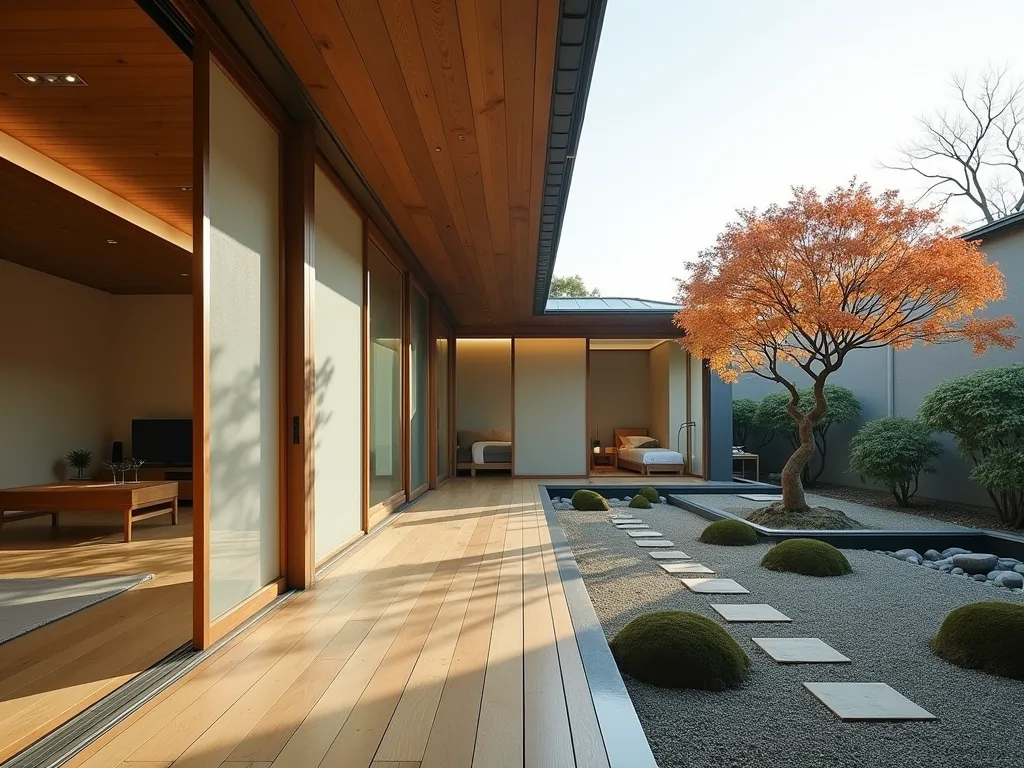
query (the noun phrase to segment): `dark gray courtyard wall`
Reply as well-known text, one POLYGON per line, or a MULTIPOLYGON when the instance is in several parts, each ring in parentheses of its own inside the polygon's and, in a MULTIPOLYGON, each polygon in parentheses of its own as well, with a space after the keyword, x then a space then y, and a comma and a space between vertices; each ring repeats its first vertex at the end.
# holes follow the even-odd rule
POLYGON ((709 480, 718 481, 728 481, 732 479, 732 395, 733 385, 720 380, 717 375, 711 374, 709 392, 709 431, 709 455, 708 460, 709 480))
MULTIPOLYGON (((1024 361, 1024 342, 1012 350, 992 349, 982 357, 974 356, 969 344, 917 345, 910 349, 892 352, 887 349, 853 351, 838 372, 829 377, 829 381, 853 389, 862 405, 862 423, 891 413, 914 418, 924 396, 942 381, 983 368, 993 368, 1024 361)), ((991 259, 999 264, 1007 284, 1006 299, 992 306, 984 316, 993 317, 1011 314, 1019 325, 1024 325, 1024 225, 1006 232, 990 235, 981 247, 991 259)), ((984 491, 968 480, 970 465, 960 458, 950 435, 939 435, 946 450, 936 463, 937 474, 922 476, 921 496, 988 505, 990 501, 984 491)), ((828 435, 828 467, 822 481, 847 485, 861 485, 859 478, 848 471, 848 442, 861 424, 832 427, 828 435)), ((760 450, 762 472, 778 472, 792 449, 785 440, 777 438, 760 450)), ((781 386, 746 374, 733 388, 733 396, 758 399, 781 386)), ((809 386, 810 379, 798 369, 790 367, 787 371, 799 387, 809 386)), ((756 434, 747 447, 757 451, 756 434)))

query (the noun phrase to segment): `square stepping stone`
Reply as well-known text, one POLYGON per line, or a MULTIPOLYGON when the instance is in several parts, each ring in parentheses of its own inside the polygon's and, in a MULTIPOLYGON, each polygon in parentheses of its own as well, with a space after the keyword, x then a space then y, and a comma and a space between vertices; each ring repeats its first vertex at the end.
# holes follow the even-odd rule
POLYGON ((648 553, 650 557, 656 560, 687 560, 691 559, 689 555, 679 550, 670 550, 668 551, 653 551, 648 553))
POLYGON ((882 683, 840 683, 806 682, 802 683, 812 694, 842 720, 854 721, 873 720, 889 721, 900 720, 933 720, 935 716, 914 703, 886 684, 882 683))
POLYGON ((648 548, 670 548, 675 546, 673 542, 663 539, 634 539, 634 543, 639 547, 648 548))
POLYGON ((668 573, 675 574, 699 574, 703 575, 716 573, 713 570, 699 563, 689 562, 683 562, 681 563, 659 563, 660 567, 668 573))
POLYGON ((732 579, 702 578, 684 578, 680 580, 691 592, 705 594, 750 594, 748 590, 732 579))
POLYGON ((771 494, 741 494, 738 498, 759 502, 764 502, 781 501, 782 497, 781 495, 771 494))
POLYGON ((837 651, 818 638, 790 638, 752 638, 754 643, 764 650, 774 661, 781 663, 849 663, 850 659, 837 651))
POLYGON ((791 622, 790 618, 768 604, 711 604, 712 608, 717 612, 728 622, 791 622))
POLYGON ((630 530, 626 533, 633 538, 659 538, 663 535, 659 532, 648 530, 630 530))

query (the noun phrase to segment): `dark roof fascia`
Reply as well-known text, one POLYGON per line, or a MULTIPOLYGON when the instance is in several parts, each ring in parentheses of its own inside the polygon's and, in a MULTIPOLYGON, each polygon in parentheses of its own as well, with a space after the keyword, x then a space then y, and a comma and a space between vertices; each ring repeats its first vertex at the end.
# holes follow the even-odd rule
POLYGON ((555 67, 552 88, 544 188, 542 198, 542 211, 537 253, 537 266, 535 278, 534 315, 544 315, 545 310, 580 137, 606 8, 607 0, 561 0, 555 67))
POLYGON ((1004 230, 1011 230, 1024 225, 1024 211, 1007 216, 994 222, 983 225, 960 235, 961 239, 969 241, 979 239, 998 233, 1005 234, 1004 230))

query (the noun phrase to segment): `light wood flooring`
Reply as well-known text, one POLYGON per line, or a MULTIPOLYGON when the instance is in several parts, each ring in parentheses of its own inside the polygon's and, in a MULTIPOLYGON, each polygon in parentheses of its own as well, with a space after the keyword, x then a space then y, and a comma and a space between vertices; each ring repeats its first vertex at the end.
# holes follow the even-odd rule
POLYGON ((154 578, 115 597, 0 645, 0 761, 7 758, 75 715, 191 639, 192 581, 192 543, 191 508, 182 507, 178 525, 172 527, 167 516, 137 523, 132 543, 123 543, 123 518, 118 512, 62 514, 60 528, 54 533, 48 516, 7 523, 0 532, 0 578, 60 577, 152 573, 154 578))
POLYGON ((608 766, 607 758, 538 496, 537 482, 504 479, 457 479, 426 496, 387 527, 340 559, 312 588, 294 596, 74 759, 69 766, 145 768, 302 768, 320 766, 391 768, 497 768, 503 766, 608 766))

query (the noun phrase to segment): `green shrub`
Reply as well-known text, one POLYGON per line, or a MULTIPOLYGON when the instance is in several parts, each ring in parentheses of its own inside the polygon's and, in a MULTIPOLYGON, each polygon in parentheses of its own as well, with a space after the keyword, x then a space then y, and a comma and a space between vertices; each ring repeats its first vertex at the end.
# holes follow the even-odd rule
POLYGON ((812 539, 798 539, 785 540, 773 547, 762 559, 761 565, 771 570, 821 577, 842 575, 851 572, 852 568, 843 553, 830 544, 812 539))
POLYGON ((645 498, 653 504, 658 502, 659 498, 659 492, 653 487, 646 486, 639 489, 639 495, 645 498))
POLYGON ((609 506, 606 500, 598 493, 591 490, 582 489, 575 492, 571 498, 571 502, 574 509, 580 511, 605 511, 609 510, 609 506))
POLYGON ((1024 528, 1024 363, 1010 366, 982 370, 941 383, 924 398, 919 413, 920 420, 932 430, 950 432, 956 440, 960 453, 975 463, 970 478, 985 488, 993 502, 1001 521, 1013 527, 1024 528))
POLYGON ((850 443, 850 469, 866 480, 886 485, 901 507, 908 507, 910 498, 917 492, 920 472, 934 473, 936 469, 929 463, 942 453, 942 448, 929 429, 919 421, 901 416, 890 416, 871 421, 861 428, 850 443))
MULTIPOLYGON (((824 416, 813 428, 813 438, 815 442, 815 455, 803 470, 804 485, 813 485, 824 471, 827 454, 827 435, 831 425, 856 420, 861 412, 861 406, 852 390, 835 384, 825 384, 824 391, 827 407, 824 416)), ((762 431, 786 436, 795 450, 800 444, 796 423, 786 410, 791 397, 787 391, 771 392, 761 400, 755 415, 755 423, 762 431)), ((798 408, 803 414, 812 409, 814 401, 813 387, 799 390, 798 408)))
POLYGON ((703 530, 699 538, 701 542, 717 545, 730 546, 744 546, 758 543, 759 538, 757 533, 753 527, 741 521, 729 519, 722 519, 712 523, 703 530))
POLYGON ((637 494, 631 498, 628 506, 632 508, 647 509, 651 509, 651 502, 644 496, 637 494))
POLYGON ((610 647, 620 670, 636 679, 659 687, 721 690, 739 685, 749 676, 749 658, 731 635, 715 622, 697 614, 679 611, 661 611, 640 616, 629 623, 611 640, 610 647))
POLYGON ((937 655, 958 666, 1018 680, 1024 679, 1024 605, 988 601, 966 605, 953 610, 946 618, 932 642, 932 647, 937 655))
POLYGON ((732 402, 732 424, 734 445, 745 446, 750 432, 756 424, 756 416, 758 405, 758 401, 748 398, 735 398, 732 402))

